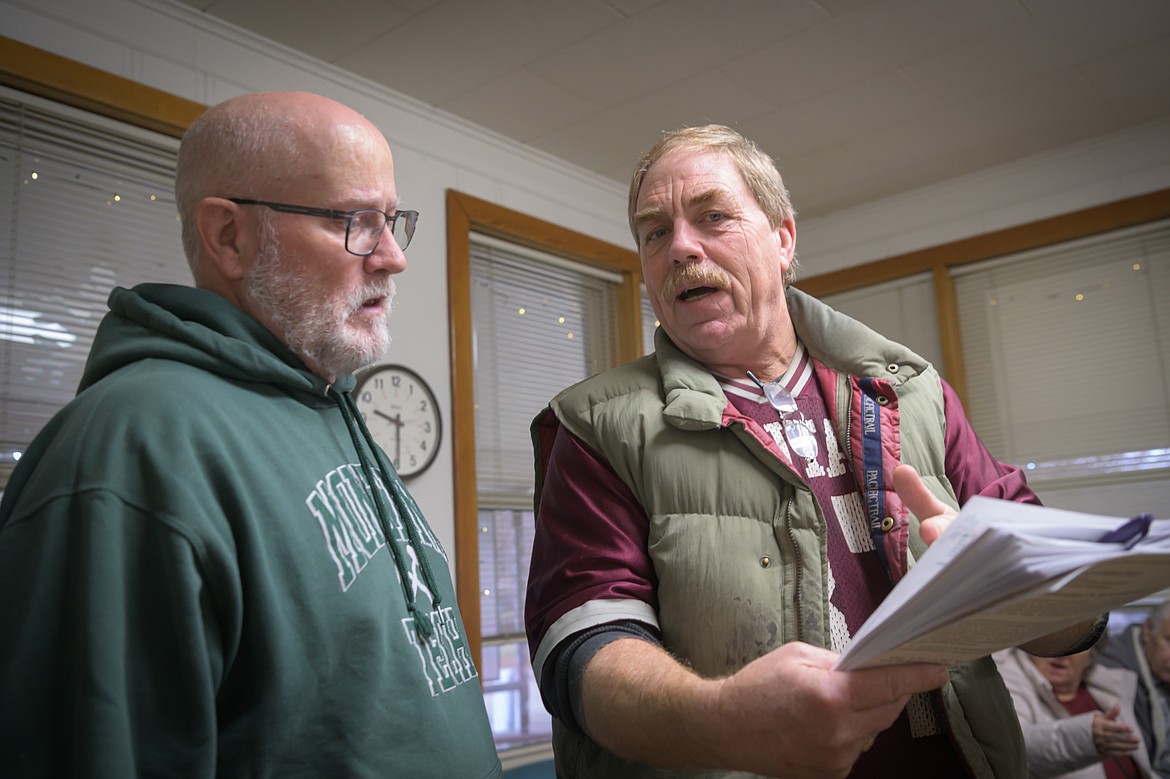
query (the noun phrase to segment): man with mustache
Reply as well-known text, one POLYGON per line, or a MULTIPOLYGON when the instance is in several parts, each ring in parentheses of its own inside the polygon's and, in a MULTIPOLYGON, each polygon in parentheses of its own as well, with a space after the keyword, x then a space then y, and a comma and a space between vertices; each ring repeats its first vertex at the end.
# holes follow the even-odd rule
MULTIPOLYGON (((834 659, 915 558, 945 529, 957 507, 974 495, 1036 501, 1019 470, 995 461, 973 432, 954 393, 923 358, 790 287, 796 269, 794 212, 774 162, 749 141, 725 126, 705 126, 668 133, 638 162, 630 189, 629 217, 656 317, 655 353, 561 392, 532 424, 537 456, 537 526, 525 613, 533 666, 554 722, 554 746, 559 777, 771 776, 776 777, 1023 777, 1024 749, 1011 701, 989 657, 955 669, 918 664, 848 672, 832 671, 834 659)), ((1028 645, 1037 654, 1073 652, 1097 640, 1101 620, 1071 627, 1028 645)))
POLYGON ((76 398, 47 425, 16 468, 0 507, 0 770, 5 777, 67 776, 498 777, 501 771, 442 546, 367 429, 352 396, 355 372, 381 358, 389 346, 388 323, 396 273, 403 272, 418 213, 400 208, 390 147, 380 131, 359 113, 323 96, 301 93, 259 93, 234 98, 209 109, 188 128, 180 148, 175 186, 184 246, 196 287, 150 284, 112 291, 76 398))

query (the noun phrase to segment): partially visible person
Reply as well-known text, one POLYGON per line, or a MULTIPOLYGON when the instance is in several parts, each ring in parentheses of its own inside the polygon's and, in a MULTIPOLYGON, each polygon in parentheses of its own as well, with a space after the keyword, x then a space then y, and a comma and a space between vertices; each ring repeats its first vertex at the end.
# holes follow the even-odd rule
POLYGON ((1144 622, 1130 626, 1117 635, 1110 636, 1102 645, 1101 661, 1106 664, 1129 669, 1138 675, 1138 685, 1135 706, 1137 720, 1149 751, 1150 762, 1159 777, 1170 779, 1170 599, 1153 609, 1144 622))
POLYGON ((17 466, 0 505, 0 777, 373 777, 492 779, 502 774, 442 547, 366 426, 352 398, 355 371, 380 359, 389 345, 388 316, 417 213, 401 210, 388 141, 368 119, 333 100, 305 93, 265 93, 240 96, 210 108, 190 126, 181 143, 175 184, 183 242, 196 287, 150 283, 112 291, 75 399, 49 422, 17 466))
POLYGON ((1152 777, 1152 773, 1142 738, 1134 717, 1134 698, 1137 685, 1136 676, 1127 670, 1107 667, 1094 662, 1095 649, 1057 658, 1037 657, 1018 648, 995 653, 994 658, 1011 695, 1024 735, 1029 775, 1033 779, 1128 779, 1152 777))

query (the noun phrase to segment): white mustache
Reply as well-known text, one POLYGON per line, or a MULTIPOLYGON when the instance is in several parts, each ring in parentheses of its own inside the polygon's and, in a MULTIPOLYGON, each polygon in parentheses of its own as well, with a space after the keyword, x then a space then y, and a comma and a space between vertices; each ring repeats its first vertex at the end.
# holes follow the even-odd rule
POLYGON ((380 282, 356 291, 346 301, 349 312, 353 313, 362 307, 367 301, 377 298, 386 297, 390 308, 392 308, 396 290, 393 279, 389 279, 385 282, 380 282))

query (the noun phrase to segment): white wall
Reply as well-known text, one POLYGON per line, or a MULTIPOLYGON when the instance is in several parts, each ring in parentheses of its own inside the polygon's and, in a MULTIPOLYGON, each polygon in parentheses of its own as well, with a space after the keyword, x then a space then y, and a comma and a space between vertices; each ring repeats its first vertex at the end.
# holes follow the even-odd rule
MULTIPOLYGON (((395 152, 397 186, 404 205, 421 211, 419 231, 411 247, 409 268, 401 278, 393 328, 396 336, 388 359, 410 365, 431 381, 450 420, 444 201, 446 189, 453 188, 618 245, 631 245, 625 222, 625 188, 373 84, 209 18, 171 0, 0 0, 0 34, 208 106, 247 91, 295 89, 323 93, 361 110, 385 132, 395 152)), ((1170 186, 1170 122, 1161 121, 887 200, 800 222, 799 244, 805 275, 813 275, 1170 186)), ((410 486, 449 551, 454 551, 451 447, 448 439, 436 464, 410 486)), ((175 263, 184 262, 176 246, 175 263)))

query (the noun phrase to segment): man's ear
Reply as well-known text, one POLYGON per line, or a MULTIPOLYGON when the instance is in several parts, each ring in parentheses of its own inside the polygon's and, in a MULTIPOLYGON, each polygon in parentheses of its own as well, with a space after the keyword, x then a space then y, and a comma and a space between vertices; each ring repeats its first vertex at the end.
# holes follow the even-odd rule
POLYGON ((196 227, 205 261, 216 270, 221 278, 230 282, 238 281, 244 277, 253 248, 253 229, 245 229, 241 221, 245 213, 238 205, 224 198, 206 197, 197 204, 194 215, 196 227))
POLYGON ((782 272, 787 271, 792 262, 795 255, 795 236, 796 232, 795 223, 793 217, 788 217, 773 229, 776 235, 780 249, 780 260, 782 272))

